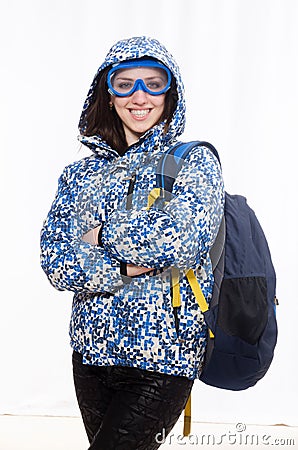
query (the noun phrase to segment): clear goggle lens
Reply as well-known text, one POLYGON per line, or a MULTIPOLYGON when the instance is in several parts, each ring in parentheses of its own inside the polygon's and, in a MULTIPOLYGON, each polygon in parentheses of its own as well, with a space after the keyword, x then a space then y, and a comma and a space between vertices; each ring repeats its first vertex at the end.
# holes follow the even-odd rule
POLYGON ((157 61, 149 60, 134 60, 125 62, 116 65, 109 70, 107 78, 108 89, 111 95, 120 96, 129 96, 139 89, 152 95, 160 95, 166 92, 170 88, 171 82, 171 73, 167 67, 157 61), (146 72, 146 77, 134 79, 129 76, 124 70, 127 69, 133 69, 135 68, 146 68, 159 69, 152 71, 152 74, 146 72))

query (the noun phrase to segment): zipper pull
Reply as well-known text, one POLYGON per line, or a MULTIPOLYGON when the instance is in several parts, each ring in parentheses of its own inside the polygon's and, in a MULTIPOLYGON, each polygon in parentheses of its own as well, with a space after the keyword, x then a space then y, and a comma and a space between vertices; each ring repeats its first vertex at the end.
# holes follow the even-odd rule
POLYGON ((130 179, 130 181, 127 193, 126 210, 131 209, 132 205, 132 196, 135 184, 136 178, 136 173, 134 173, 127 179, 130 179))

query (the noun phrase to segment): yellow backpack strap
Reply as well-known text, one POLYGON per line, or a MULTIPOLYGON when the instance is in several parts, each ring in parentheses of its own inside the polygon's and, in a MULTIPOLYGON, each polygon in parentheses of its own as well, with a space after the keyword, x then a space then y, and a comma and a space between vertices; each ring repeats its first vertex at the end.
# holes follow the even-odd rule
POLYGON ((173 307, 177 307, 181 306, 180 286, 179 281, 179 269, 172 267, 172 305, 173 307))
MULTIPOLYGON (((173 307, 177 307, 181 306, 180 284, 179 281, 179 269, 172 267, 172 303, 173 307)), ((186 404, 184 412, 184 422, 183 435, 187 437, 190 433, 191 425, 191 397, 190 394, 186 404)))
MULTIPOLYGON (((185 273, 193 293, 200 308, 203 313, 209 309, 209 306, 203 294, 199 283, 192 268, 185 273)), ((172 267, 172 290, 173 296, 172 301, 173 307, 181 306, 180 286, 179 281, 179 269, 172 267)), ((185 407, 184 414, 184 421, 183 436, 189 436, 191 429, 191 396, 190 394, 185 407)), ((209 328, 209 333, 211 338, 215 338, 212 332, 209 328)))
POLYGON ((188 436, 190 434, 191 428, 191 394, 190 394, 187 401, 184 412, 184 423, 183 434, 184 436, 188 436))
POLYGON ((153 188, 150 192, 148 196, 147 203, 147 210, 149 210, 157 199, 160 197, 160 192, 161 192, 160 188, 153 188))
MULTIPOLYGON (((203 294, 199 283, 197 280, 193 270, 191 268, 186 274, 189 283, 201 310, 204 314, 209 308, 209 306, 203 294)), ((209 334, 210 338, 214 338, 214 336, 213 332, 209 329, 209 334)))
POLYGON ((186 274, 189 283, 197 301, 202 312, 206 312, 209 308, 208 304, 203 294, 199 283, 197 280, 193 270, 191 268, 186 274))

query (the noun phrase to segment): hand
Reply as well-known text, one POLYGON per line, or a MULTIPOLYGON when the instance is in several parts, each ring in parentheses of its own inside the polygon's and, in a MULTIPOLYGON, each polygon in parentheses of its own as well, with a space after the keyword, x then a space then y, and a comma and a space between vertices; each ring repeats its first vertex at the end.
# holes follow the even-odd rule
POLYGON ((132 264, 127 264, 127 276, 130 277, 137 276, 150 271, 155 270, 152 268, 148 268, 139 266, 132 264))

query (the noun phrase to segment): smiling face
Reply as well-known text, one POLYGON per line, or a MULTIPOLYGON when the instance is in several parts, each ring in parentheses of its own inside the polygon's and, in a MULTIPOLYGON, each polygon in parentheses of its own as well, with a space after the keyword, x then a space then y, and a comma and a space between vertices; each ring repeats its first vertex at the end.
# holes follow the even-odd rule
MULTIPOLYGON (((164 110, 165 100, 165 94, 157 95, 152 95, 140 89, 138 89, 128 96, 122 97, 112 95, 111 99, 116 111, 122 122, 127 142, 129 146, 138 141, 143 134, 159 122, 164 110)), ((161 85, 166 82, 163 70, 156 68, 140 67, 136 68, 119 70, 114 74, 113 83, 119 90, 121 87, 132 86, 136 80, 141 79, 149 89, 153 91, 156 87, 161 85)))

